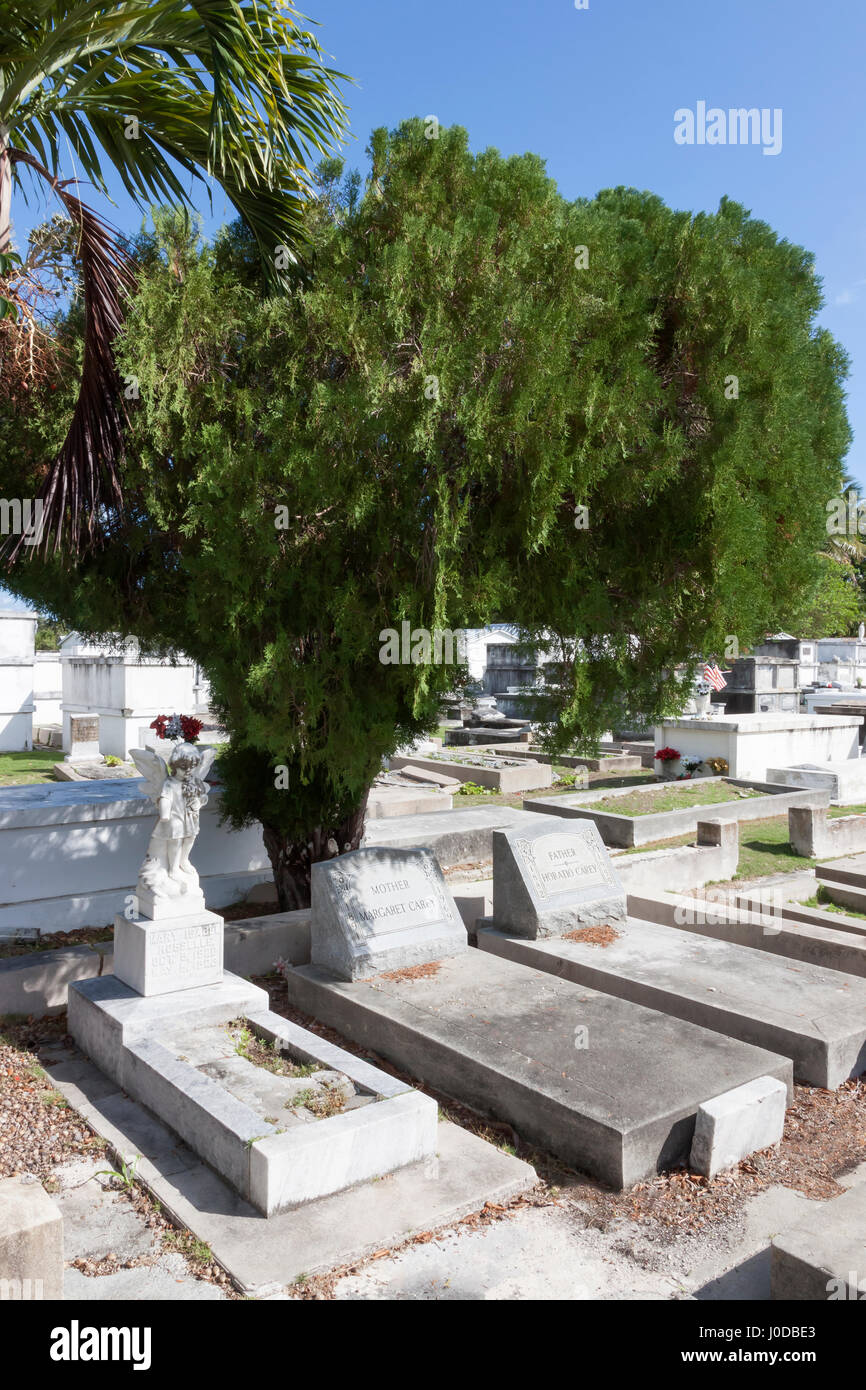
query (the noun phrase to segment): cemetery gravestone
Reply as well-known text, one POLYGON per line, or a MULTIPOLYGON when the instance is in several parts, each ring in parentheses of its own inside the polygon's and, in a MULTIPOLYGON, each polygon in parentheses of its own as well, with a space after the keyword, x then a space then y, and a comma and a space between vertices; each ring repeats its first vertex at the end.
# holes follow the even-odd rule
POLYGON ((139 916, 132 919, 119 915, 115 918, 114 975, 144 997, 219 983, 222 979, 224 940, 222 916, 205 910, 159 921, 139 916))
POLYGON ((341 980, 354 981, 380 973, 426 964, 467 950, 467 933, 434 855, 429 849, 389 849, 372 847, 347 853, 333 860, 312 865, 312 962, 341 980))
POLYGON ((552 831, 546 824, 533 831, 522 828, 493 831, 493 924, 499 931, 531 939, 556 936, 576 927, 614 924, 627 920, 626 893, 613 867, 598 830, 593 822, 563 822, 552 831))
POLYGON ((99 716, 86 715, 82 716, 70 716, 70 749, 65 759, 69 762, 86 761, 99 758, 100 754, 99 739, 99 716))

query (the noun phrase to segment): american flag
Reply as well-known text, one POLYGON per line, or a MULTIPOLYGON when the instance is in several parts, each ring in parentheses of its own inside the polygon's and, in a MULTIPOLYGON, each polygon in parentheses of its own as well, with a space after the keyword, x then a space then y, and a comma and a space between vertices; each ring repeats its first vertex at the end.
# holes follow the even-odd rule
POLYGON ((703 679, 711 685, 716 691, 720 691, 728 685, 718 666, 707 663, 703 667, 703 679))

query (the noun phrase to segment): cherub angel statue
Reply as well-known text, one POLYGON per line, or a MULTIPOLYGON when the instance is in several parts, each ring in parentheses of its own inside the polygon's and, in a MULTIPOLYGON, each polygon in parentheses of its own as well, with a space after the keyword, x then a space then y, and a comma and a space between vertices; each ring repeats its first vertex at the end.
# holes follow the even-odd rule
POLYGON ((147 794, 157 807, 159 817, 151 836, 146 857, 139 872, 138 889, 140 898, 143 890, 154 899, 200 896, 198 875, 188 857, 199 830, 199 812, 207 802, 209 789, 205 780, 215 755, 213 748, 200 748, 182 741, 172 750, 167 764, 159 754, 149 749, 130 749, 132 759, 147 782, 147 794))

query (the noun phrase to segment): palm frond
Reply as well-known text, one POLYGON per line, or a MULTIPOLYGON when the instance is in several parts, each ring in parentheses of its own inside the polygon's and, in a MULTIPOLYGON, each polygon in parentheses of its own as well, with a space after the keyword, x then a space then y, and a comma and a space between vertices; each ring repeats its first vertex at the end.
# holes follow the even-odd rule
MULTIPOLYGON (((24 162, 49 181, 78 232, 77 250, 81 273, 85 318, 83 364, 78 398, 66 439, 50 472, 37 495, 42 503, 41 543, 46 551, 53 535, 54 551, 59 550, 64 529, 74 552, 99 543, 113 522, 121 517, 123 504, 119 468, 123 455, 124 418, 120 383, 111 347, 123 320, 125 298, 135 285, 134 264, 101 218, 68 189, 73 180, 58 182, 30 153, 13 148, 7 152, 13 163, 24 162)), ((12 564, 26 543, 23 534, 6 552, 12 564)))
POLYGON ((95 0, 4 0, 0 48, 0 157, 7 145, 16 185, 24 168, 50 181, 79 230, 87 327, 81 393, 67 438, 43 490, 45 526, 57 547, 65 526, 73 549, 96 544, 121 509, 120 469, 123 445, 123 412, 111 347, 133 279, 133 267, 116 245, 106 224, 58 178, 63 153, 70 146, 79 176, 107 192, 106 168, 113 167, 130 196, 143 208, 165 201, 192 206, 182 176, 219 185, 250 229, 258 245, 265 281, 273 291, 288 288, 287 265, 304 245, 303 203, 310 193, 310 151, 328 152, 344 132, 346 112, 337 88, 344 76, 325 65, 319 44, 299 13, 284 0, 95 0))

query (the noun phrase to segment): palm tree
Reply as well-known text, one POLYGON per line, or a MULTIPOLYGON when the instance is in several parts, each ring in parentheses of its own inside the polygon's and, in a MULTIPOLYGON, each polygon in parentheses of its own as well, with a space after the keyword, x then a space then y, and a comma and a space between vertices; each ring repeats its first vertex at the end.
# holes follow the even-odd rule
POLYGON ((840 496, 845 499, 847 523, 851 507, 851 494, 855 494, 856 502, 852 505, 857 519, 857 530, 852 534, 849 524, 843 537, 829 534, 822 548, 823 553, 838 564, 852 566, 866 558, 866 546, 860 528, 862 519, 866 510, 866 499, 861 499, 861 488, 858 479, 848 472, 843 472, 840 484, 840 496))
MULTIPOLYGON (((142 207, 165 201, 190 206, 190 195, 181 178, 214 180, 224 191, 257 241, 266 280, 272 289, 285 285, 285 272, 303 244, 303 204, 309 190, 308 152, 328 150, 345 129, 345 111, 336 86, 342 75, 324 66, 316 38, 301 27, 302 17, 282 0, 3 0, 0 33, 0 272, 7 276, 14 263, 11 240, 12 195, 23 175, 48 181, 76 228, 85 318, 85 343, 80 391, 68 435, 42 486, 43 534, 58 550, 65 526, 73 552, 98 544, 123 512, 118 466, 123 456, 123 404, 112 349, 136 269, 103 220, 71 190, 83 178, 107 193, 103 170, 112 165, 127 192, 142 207), (60 179, 61 163, 77 177, 60 179)), ((14 296, 0 305, 7 314, 14 296)))

